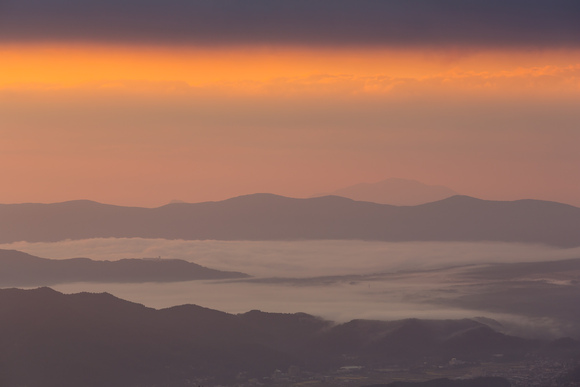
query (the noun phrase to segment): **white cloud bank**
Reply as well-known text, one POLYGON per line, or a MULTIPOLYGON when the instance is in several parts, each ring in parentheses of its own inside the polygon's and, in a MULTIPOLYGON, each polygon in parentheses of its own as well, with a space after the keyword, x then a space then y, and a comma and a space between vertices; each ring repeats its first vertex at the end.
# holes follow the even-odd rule
POLYGON ((580 257, 580 248, 562 249, 538 245, 508 243, 466 242, 407 242, 320 241, 195 241, 132 238, 99 238, 93 239, 45 243, 18 242, 0 245, 1 249, 14 249, 45 258, 62 259, 66 258, 83 257, 100 260, 114 260, 127 258, 157 257, 182 259, 215 269, 241 271, 257 277, 303 277, 394 272, 404 270, 421 270, 458 265, 503 262, 502 263, 556 260, 580 257))
MULTIPOLYGON (((250 242, 246 241, 190 241, 134 238, 126 239, 109 238, 49 243, 30 243, 22 242, 0 245, 0 248, 21 250, 41 257, 58 259, 80 257, 104 260, 147 257, 180 258, 216 269, 242 271, 257 277, 281 277, 300 278, 381 273, 393 273, 388 275, 364 277, 350 276, 337 281, 320 279, 252 282, 220 281, 194 281, 171 283, 150 283, 132 284, 74 283, 55 286, 56 290, 66 293, 89 292, 108 292, 118 297, 152 307, 161 308, 184 304, 195 304, 231 313, 242 313, 254 309, 282 313, 305 312, 339 322, 362 318, 367 319, 393 320, 412 317, 433 319, 486 317, 495 319, 504 324, 506 332, 551 337, 579 334, 573 315, 561 319, 551 316, 545 302, 531 315, 520 315, 510 312, 509 307, 499 308, 484 304, 459 304, 454 301, 466 296, 495 291, 496 283, 463 277, 464 268, 449 268, 456 265, 560 260, 580 257, 580 248, 560 249, 546 246, 502 243, 401 243, 345 241, 250 242), (427 270, 447 267, 448 269, 433 271, 427 270)), ((573 301, 577 287, 569 285, 569 296, 573 301)), ((489 303, 496 302, 496 298, 490 298, 489 303)))

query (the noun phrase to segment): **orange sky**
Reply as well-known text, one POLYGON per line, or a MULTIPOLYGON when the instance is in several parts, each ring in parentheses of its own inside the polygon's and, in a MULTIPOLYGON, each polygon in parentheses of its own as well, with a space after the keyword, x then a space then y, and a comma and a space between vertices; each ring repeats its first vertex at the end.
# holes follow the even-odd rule
POLYGON ((5 45, 0 46, 0 176, 4 182, 0 202, 50 202, 85 198, 113 204, 159 206, 173 199, 189 201, 216 200, 252 192, 270 192, 293 196, 306 196, 361 182, 372 182, 391 177, 411 178, 430 184, 442 184, 467 195, 493 199, 535 198, 562 201, 580 206, 580 112, 580 50, 496 51, 469 50, 313 49, 256 47, 208 49, 174 49, 98 46, 5 45))
POLYGON ((578 92, 578 75, 580 71, 580 50, 488 51, 418 49, 313 49, 256 47, 203 49, 189 48, 142 48, 117 46, 0 45, 0 87, 5 88, 65 88, 76 87, 95 88, 136 87, 140 84, 161 83, 179 83, 192 87, 226 88, 236 92, 271 92, 273 87, 290 89, 307 84, 322 88, 328 84, 365 82, 367 92, 388 90, 377 87, 381 84, 385 87, 389 86, 384 78, 401 81, 422 81, 427 88, 429 82, 444 82, 476 91, 491 86, 514 90, 527 84, 536 87, 540 93, 557 86, 558 91, 571 88, 578 92))

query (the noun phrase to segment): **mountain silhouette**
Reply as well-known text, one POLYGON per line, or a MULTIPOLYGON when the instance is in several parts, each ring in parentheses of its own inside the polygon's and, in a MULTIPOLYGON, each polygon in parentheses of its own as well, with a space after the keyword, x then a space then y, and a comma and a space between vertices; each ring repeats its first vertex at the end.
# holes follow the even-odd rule
POLYGON ((407 382, 401 381, 385 384, 370 385, 365 387, 511 387, 512 385, 507 379, 499 377, 478 377, 473 379, 461 379, 453 380, 446 378, 436 379, 423 382, 407 382))
POLYGON ((334 191, 320 196, 335 195, 359 201, 364 201, 401 206, 412 206, 441 200, 459 194, 448 187, 437 185, 427 185, 414 180, 395 178, 390 178, 374 183, 361 183, 340 189, 334 191))
POLYGON ((249 276, 243 273, 222 271, 211 269, 186 261, 174 259, 124 259, 116 261, 97 261, 86 258, 80 258, 57 260, 40 258, 21 252, 13 250, 0 250, 0 287, 25 286, 42 286, 66 283, 81 282, 107 282, 127 283, 150 282, 170 282, 206 279, 221 279, 244 278, 249 276))
POLYGON ((74 239, 118 237, 132 237, 198 240, 298 240, 351 239, 385 241, 491 241, 537 243, 566 247, 580 246, 580 208, 554 202, 535 200, 497 201, 482 200, 464 196, 454 196, 440 201, 414 206, 394 206, 353 200, 336 196, 301 199, 290 198, 271 194, 253 194, 216 202, 170 204, 156 208, 123 207, 87 201, 78 201, 50 204, 22 204, 0 205, 0 244, 18 241, 47 242, 74 239))
POLYGON ((453 356, 488 361, 498 352, 514 358, 521 358, 539 346, 538 342, 504 335, 474 320, 420 320, 412 319, 389 322, 358 320, 339 325, 304 313, 291 314, 267 313, 256 311, 235 315, 192 305, 185 305, 159 310, 119 299, 109 294, 82 293, 66 295, 46 287, 32 290, 0 289, 0 386, 54 387, 83 386, 167 386, 200 383, 234 383, 238 374, 260 378, 271 374, 275 370, 296 366, 305 371, 328 372, 353 363, 361 366, 380 367, 389 364, 410 365, 427 361, 433 364, 446 364, 453 356))

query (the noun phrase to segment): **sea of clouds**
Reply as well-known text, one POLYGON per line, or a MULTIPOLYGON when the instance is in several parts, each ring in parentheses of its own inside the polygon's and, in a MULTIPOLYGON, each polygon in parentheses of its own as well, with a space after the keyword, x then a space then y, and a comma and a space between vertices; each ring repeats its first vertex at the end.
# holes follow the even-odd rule
MULTIPOLYGON (((1 249, 14 249, 45 258, 61 259, 79 257, 103 260, 134 258, 182 259, 215 269, 244 272, 253 276, 251 280, 195 281, 164 283, 77 283, 56 285, 54 289, 66 293, 87 292, 107 292, 124 299, 156 308, 162 308, 185 304, 194 304, 231 313, 242 313, 256 309, 269 312, 290 313, 305 312, 338 322, 361 318, 387 320, 407 318, 472 318, 483 316, 501 321, 507 332, 525 333, 529 336, 558 336, 578 333, 576 328, 568 326, 571 321, 557 321, 549 315, 522 316, 505 309, 458 306, 454 301, 477 292, 493 291, 495 284, 473 281, 462 275, 466 270, 493 263, 536 262, 580 258, 580 248, 562 249, 545 246, 507 243, 425 242, 402 243, 353 241, 194 241, 130 238, 108 238, 46 243, 21 242, 0 245, 1 249)), ((570 287, 570 296, 574 298, 578 288, 570 287)))
POLYGON ((181 259, 219 270, 241 271, 256 277, 303 277, 360 274, 414 270, 423 270, 470 264, 506 263, 557 260, 580 257, 580 248, 563 249, 540 245, 487 242, 382 242, 337 240, 323 241, 196 241, 132 238, 96 238, 92 239, 44 243, 17 242, 8 244, 0 244, 0 249, 14 249, 45 258, 59 259, 83 257, 99 260, 115 260, 127 258, 146 258, 181 259))

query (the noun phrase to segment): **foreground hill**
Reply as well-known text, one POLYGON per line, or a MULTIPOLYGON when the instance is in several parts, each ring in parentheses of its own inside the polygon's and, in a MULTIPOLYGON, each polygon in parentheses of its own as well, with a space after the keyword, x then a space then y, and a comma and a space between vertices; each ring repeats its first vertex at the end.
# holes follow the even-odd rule
POLYGON ((244 278, 249 276, 243 273, 222 271, 211 269, 189 262, 181 260, 159 259, 125 259, 117 261, 96 261, 85 258, 55 260, 36 257, 22 252, 11 250, 0 250, 0 287, 29 286, 40 286, 78 282, 108 282, 127 283, 150 282, 169 282, 208 279, 221 279, 244 278))
POLYGON ((191 383, 233 383, 238 378, 262 378, 272 374, 276 369, 287 370, 294 365, 306 372, 331 372, 343 366, 354 365, 371 369, 395 364, 406 367, 416 364, 447 364, 453 357, 471 361, 488 361, 499 353, 512 360, 522 357, 539 346, 538 342, 504 335, 474 320, 403 320, 390 322, 358 320, 338 325, 307 314, 275 314, 256 311, 235 315, 190 305, 157 310, 116 298, 108 294, 81 294, 64 295, 48 288, 34 290, 0 289, 0 386, 52 387, 83 386, 170 386, 191 383))
POLYGON ((365 387, 512 387, 511 383, 506 379, 498 377, 477 377, 479 378, 469 379, 452 380, 444 378, 432 380, 424 382, 407 382, 401 381, 387 384, 371 385, 365 387))
POLYGON ((374 183, 361 183, 340 189, 327 194, 348 198, 359 201, 363 201, 401 206, 409 206, 433 202, 457 195, 458 193, 446 187, 438 185, 427 185, 414 180, 395 178, 390 178, 374 183))
POLYGON ((480 200, 464 196, 456 196, 436 202, 415 206, 401 207, 364 202, 333 196, 305 199, 296 199, 268 194, 254 194, 221 201, 192 204, 176 203, 157 208, 122 207, 86 201, 76 201, 52 204, 24 204, 0 205, 0 243, 19 241, 53 241, 102 237, 132 237, 195 240, 211 239, 218 240, 279 240, 316 239, 350 239, 392 241, 494 241, 540 243, 566 247, 580 246, 580 208, 558 203, 534 200, 522 200, 510 202, 480 200))

